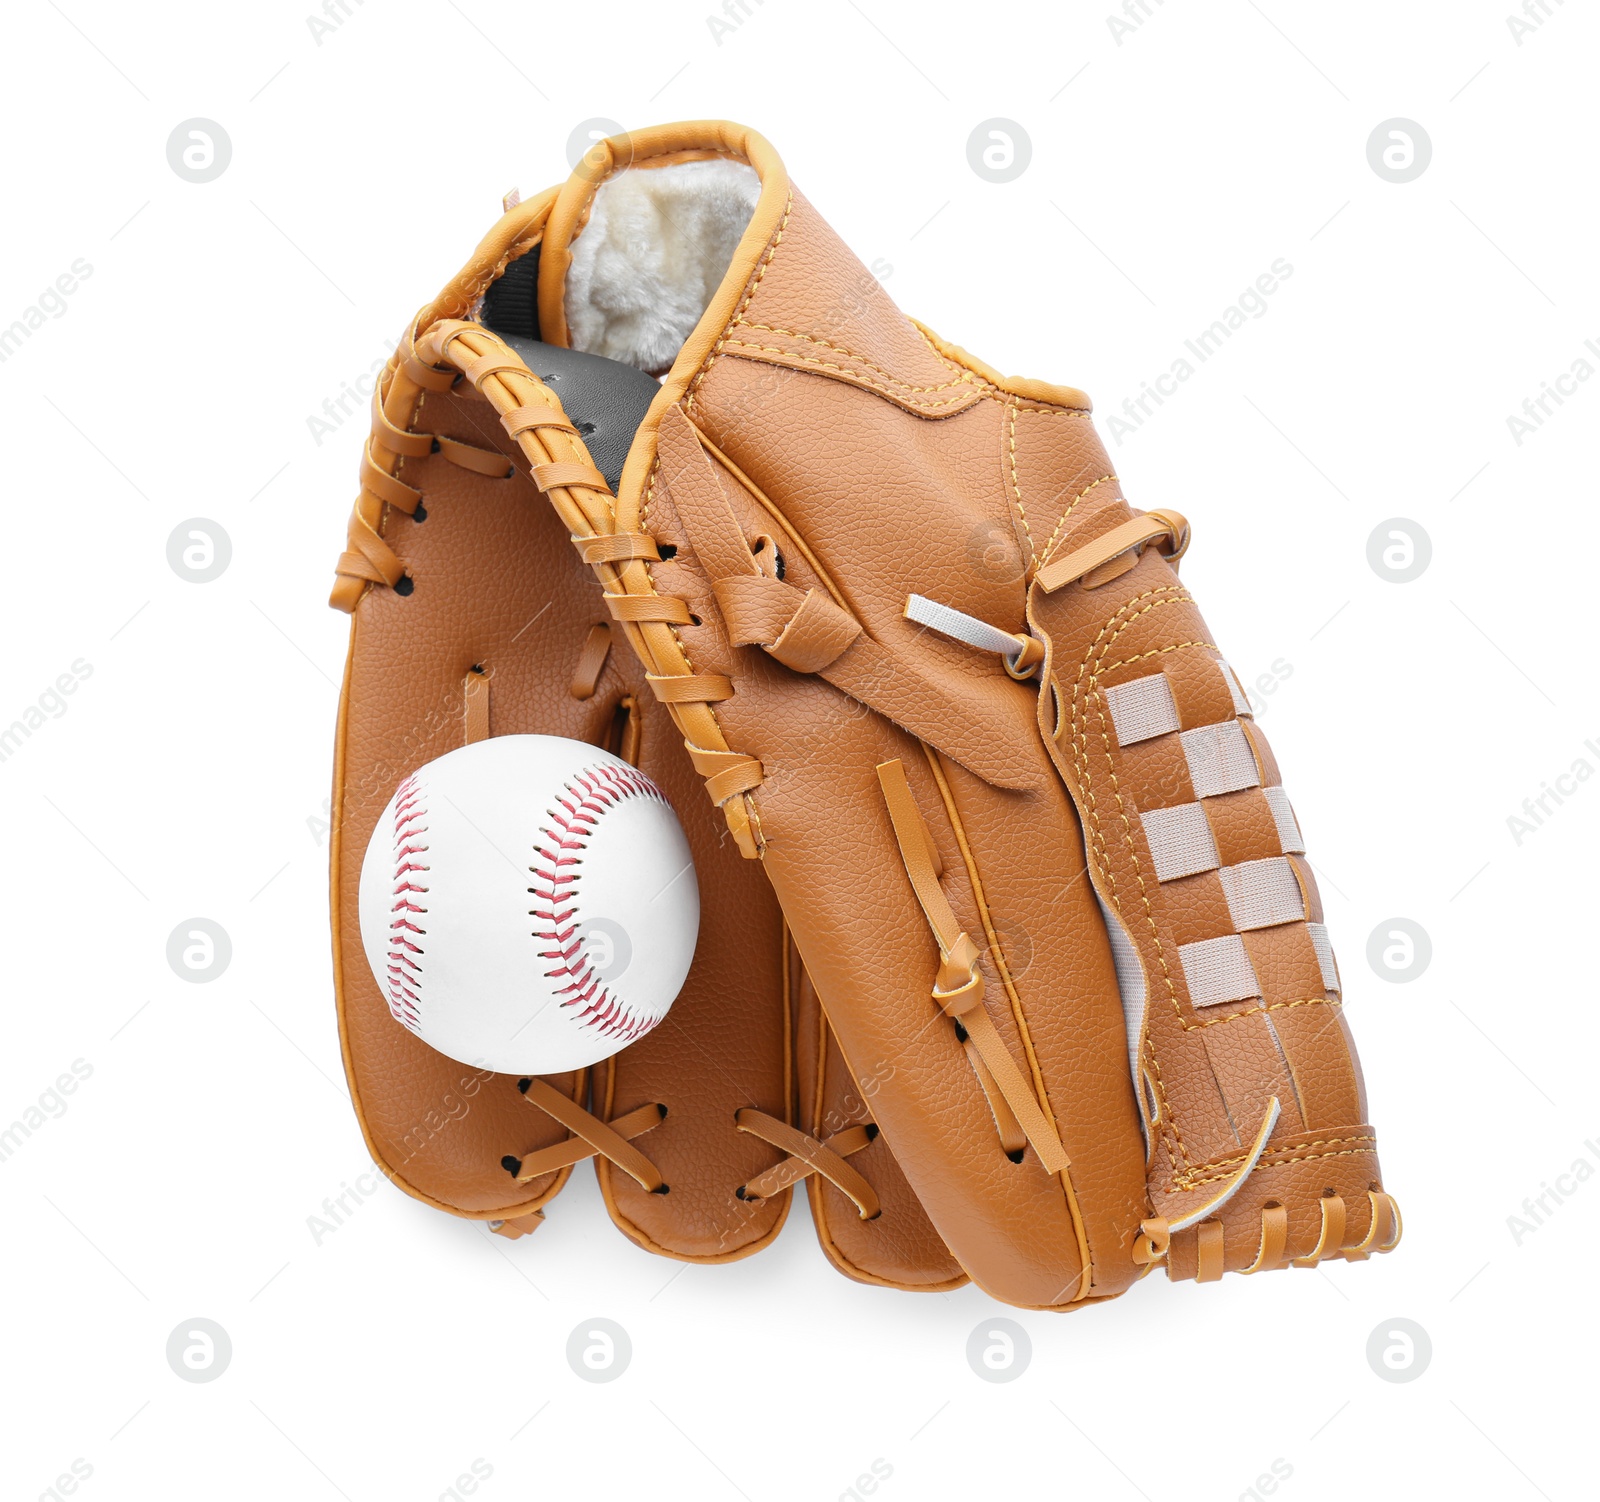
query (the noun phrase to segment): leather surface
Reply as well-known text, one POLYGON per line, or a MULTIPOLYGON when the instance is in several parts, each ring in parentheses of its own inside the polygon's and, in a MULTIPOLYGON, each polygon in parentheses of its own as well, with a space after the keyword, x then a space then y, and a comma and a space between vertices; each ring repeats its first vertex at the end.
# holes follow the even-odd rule
MULTIPOLYGON (((1154 1213, 1174 1222, 1207 1203, 1247 1162, 1247 1150, 1276 1098, 1282 1111, 1264 1154, 1227 1204, 1204 1225, 1174 1235, 1167 1268, 1172 1277, 1195 1276, 1199 1235, 1221 1236, 1221 1267, 1235 1271, 1251 1266, 1263 1241, 1264 1214, 1282 1206, 1288 1220, 1284 1256, 1304 1257, 1319 1243, 1323 1198, 1338 1196, 1345 1208, 1346 1244, 1360 1243, 1373 1223, 1371 1191, 1382 1191, 1375 1141, 1340 994, 1327 991, 1307 925, 1324 919, 1314 876, 1302 856, 1286 853, 1262 788, 1282 786, 1278 766, 1259 727, 1238 712, 1206 623, 1172 565, 1152 547, 1127 571, 1095 589, 1076 582, 1050 594, 1033 589, 1030 619, 1050 647, 1046 676, 1054 683, 1058 718, 1047 695, 1041 703, 1043 736, 1085 816, 1095 883, 1139 950, 1149 995, 1140 1050, 1153 1146, 1149 1186, 1154 1213), (1286 857, 1300 885, 1303 915, 1241 935, 1259 985, 1259 996, 1201 1007, 1190 1000, 1179 948, 1233 934, 1236 924, 1218 870, 1159 882, 1138 814, 1195 802, 1194 778, 1178 738, 1183 730, 1238 721, 1253 755, 1258 786, 1200 799, 1222 865, 1286 857), (1106 691, 1156 671, 1164 674, 1178 712, 1179 730, 1121 747, 1107 707, 1106 691)), ((1087 494, 1057 541, 1060 553, 1127 521, 1132 513, 1112 479, 1087 494)), ((1109 461, 1086 424, 1067 460, 1075 486, 1109 472, 1109 461)))
MULTIPOLYGON (((1073 555, 1132 520, 1080 392, 998 372, 908 320, 796 191, 767 142, 738 126, 698 121, 603 142, 568 183, 509 212, 415 325, 469 316, 487 286, 540 244, 535 305, 545 340, 565 344, 564 276, 596 186, 607 172, 724 155, 756 167, 762 193, 727 274, 653 400, 624 463, 614 505, 597 497, 558 442, 537 445, 568 526, 624 545, 596 564, 621 633, 663 684, 662 704, 740 851, 761 859, 828 1027, 812 1027, 812 995, 790 960, 805 1129, 869 1112, 883 1136, 851 1157, 896 1222, 849 1222, 850 1202, 823 1183, 810 1187, 827 1254, 849 1275, 906 1286, 939 1286, 954 1265, 999 1298, 1028 1307, 1067 1308, 1122 1292, 1154 1254, 1177 1276, 1209 1277, 1349 1246, 1356 1257, 1393 1242, 1399 1222, 1379 1181, 1363 1086, 1338 995, 1327 993, 1309 928, 1322 914, 1310 866, 1287 853, 1305 915, 1236 937, 1228 884, 1216 870, 1156 883, 1138 815, 1198 797, 1177 731, 1119 746, 1104 692, 1151 671, 1166 674, 1181 730, 1233 722, 1238 712, 1195 606, 1155 547, 1118 556, 1049 594, 1030 582, 1041 565, 1073 555), (900 761, 956 920, 976 947, 988 1020, 1065 1144, 1071 1169, 1052 1176, 994 1112, 953 1023, 930 992, 941 963, 883 801, 875 768, 900 761), (910 624, 902 612, 912 592, 1048 646, 1042 690, 1007 678, 993 656, 910 624), (1221 937, 1243 947, 1262 995, 1199 1009, 1187 997, 1180 948, 1221 937), (1151 1000, 1135 1048, 1144 1092, 1138 1100, 1101 901, 1127 930, 1151 1000), (1207 1209, 1233 1183, 1238 1192, 1204 1224, 1172 1235, 1149 1229, 1207 1209), (662 544, 663 561, 629 549, 642 533, 662 544), (765 641, 767 615, 795 634, 765 641)), ((1221 866, 1280 858, 1264 793, 1281 782, 1272 750, 1248 718, 1228 731, 1255 765, 1255 785, 1204 799, 1221 866)), ((382 599, 403 572, 372 530, 390 490, 374 479, 357 512, 334 600, 382 599)), ((625 1112, 665 1085, 651 1066, 631 1090, 621 1061, 605 1085, 608 1109, 625 1112)), ((637 1240, 652 1207, 628 1207, 637 1240)), ((752 948, 785 965, 780 943, 752 948)))
POLYGON ((556 392, 566 413, 577 426, 593 462, 614 492, 619 483, 622 467, 642 419, 659 390, 658 383, 646 373, 616 361, 539 342, 533 339, 502 333, 506 343, 528 364, 529 369, 556 392))
MULTIPOLYGON (((888 666, 858 689, 886 710, 881 714, 827 681, 787 669, 756 647, 732 646, 709 574, 675 502, 674 466, 629 459, 618 514, 636 504, 643 528, 678 552, 649 570, 657 592, 684 599, 695 620, 670 628, 696 673, 727 675, 736 692, 714 708, 729 745, 760 760, 765 778, 749 799, 757 811, 765 865, 852 1074, 878 1081, 871 1108, 910 1185, 961 1268, 1001 1299, 1052 1308, 1121 1292, 1136 1274, 1129 1247, 1145 1209, 1142 1148, 1108 943, 1087 881, 1079 820, 1034 730, 1036 692, 1007 678, 993 659, 920 630, 901 617, 906 595, 917 591, 1012 630, 1021 628, 1026 603, 1022 575, 984 566, 992 534, 1011 538, 1015 512, 1007 474, 1012 400, 932 347, 797 193, 753 268, 736 260, 728 276, 746 289, 734 321, 703 339, 714 350, 689 381, 676 366, 665 388, 752 484, 719 469, 718 482, 748 544, 770 533, 785 558, 785 583, 829 597, 861 623, 888 666), (929 995, 939 958, 906 876, 873 769, 898 757, 943 858, 948 895, 964 927, 979 938, 990 1016, 1014 1057, 1039 1086, 1073 1162, 1069 1176, 1047 1175, 1031 1152, 1012 1162, 955 1029, 929 995), (895 720, 900 716, 959 746, 964 761, 925 751, 895 720), (1005 956, 1011 945, 1031 957, 1016 975, 1005 956)), ((1041 486, 1041 522, 1052 525, 1068 497, 1041 486)), ((559 276, 566 255, 547 241, 540 277, 559 276)), ((560 197, 551 222, 581 223, 560 197)), ((1052 410, 1050 421, 1076 422, 1083 414, 1052 410)))
MULTIPOLYGON (((591 697, 575 699, 570 683, 592 627, 607 618, 592 579, 517 456, 515 474, 506 480, 472 473, 436 453, 404 460, 399 477, 423 493, 422 522, 388 507, 382 529, 414 584, 409 594, 369 589, 356 607, 341 712, 335 789, 334 914, 339 1011, 351 1092, 373 1157, 401 1187, 447 1211, 482 1219, 517 1219, 549 1201, 571 1169, 518 1186, 500 1161, 565 1139, 565 1130, 521 1097, 515 1077, 474 1072, 432 1051, 391 1018, 363 955, 355 907, 360 865, 373 824, 399 780, 417 766, 463 743, 464 677, 477 664, 489 675, 491 733, 552 733, 616 748, 623 697, 642 706, 641 766, 673 800, 691 845, 702 895, 701 937, 693 969, 670 1014, 652 1034, 594 1069, 594 1108, 607 1119, 651 1101, 667 1106, 667 1118, 634 1141, 669 1182, 669 1194, 650 1195, 603 1163, 599 1173, 613 1219, 633 1240, 657 1252, 697 1260, 727 1260, 766 1245, 787 1213, 787 1191, 753 1207, 738 1202, 732 1190, 781 1156, 733 1126, 733 1112, 749 1104, 788 1120, 790 1090, 781 917, 760 869, 738 859, 631 653, 614 645, 591 697)), ((453 391, 426 394, 411 426, 483 448, 517 454, 487 403, 463 381, 453 391)), ((585 1101, 587 1080, 573 1074, 550 1081, 564 1093, 585 1101)))
MULTIPOLYGON (((848 1161, 873 1186, 883 1210, 876 1219, 863 1220, 846 1195, 818 1175, 807 1180, 813 1220, 822 1250, 837 1269, 855 1281, 913 1291, 946 1291, 967 1283, 966 1275, 945 1247, 894 1158, 882 1135, 848 1161)), ((851 1074, 831 1032, 808 976, 794 955, 796 1067, 799 1105, 797 1119, 802 1129, 824 1142, 850 1126, 872 1121, 872 1105, 882 1081, 868 1071, 859 1082, 851 1074)))

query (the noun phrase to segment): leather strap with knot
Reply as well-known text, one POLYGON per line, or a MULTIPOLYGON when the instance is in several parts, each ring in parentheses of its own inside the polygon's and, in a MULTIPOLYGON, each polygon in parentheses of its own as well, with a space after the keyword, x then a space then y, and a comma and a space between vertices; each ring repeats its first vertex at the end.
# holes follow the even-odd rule
POLYGON ((731 642, 740 646, 756 646, 794 672, 814 674, 946 754, 994 786, 1015 790, 1034 789, 1039 781, 1035 762, 1018 748, 1014 723, 985 691, 988 686, 929 676, 910 652, 892 650, 869 636, 859 621, 826 591, 801 588, 772 576, 754 555, 695 427, 679 409, 663 413, 659 439, 661 466, 675 511, 685 527, 697 562, 707 575, 731 642))
POLYGON ((953 1021, 993 1109, 1003 1141, 1011 1128, 1018 1128, 1050 1174, 1064 1173, 1071 1165, 1055 1126, 1045 1114, 1031 1084, 1024 1077, 983 1004, 984 980, 978 965, 981 952, 960 925, 940 883, 942 863, 910 789, 902 763, 896 759, 876 768, 907 875, 937 943, 940 961, 931 997, 953 1021))

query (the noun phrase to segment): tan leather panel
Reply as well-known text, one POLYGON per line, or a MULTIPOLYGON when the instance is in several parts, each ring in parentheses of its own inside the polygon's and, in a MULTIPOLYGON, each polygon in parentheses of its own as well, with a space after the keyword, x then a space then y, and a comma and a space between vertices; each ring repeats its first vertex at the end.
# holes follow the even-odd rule
MULTIPOLYGON (((821 1248, 837 1269, 856 1281, 914 1291, 947 1291, 968 1282, 965 1274, 944 1246, 881 1135, 849 1161, 871 1184, 882 1207, 879 1217, 864 1221, 846 1196, 820 1176, 811 1176, 808 1186, 813 1219, 821 1248)), ((795 1009, 795 1055, 801 1128, 824 1142, 852 1125, 872 1121, 872 1103, 882 1082, 876 1069, 864 1068, 860 1084, 851 1075, 832 1036, 809 979, 795 955, 793 963, 795 1009)))
MULTIPOLYGON (((938 959, 908 883, 853 879, 858 870, 897 871, 900 860, 873 769, 882 761, 903 760, 923 814, 939 838, 953 904, 963 923, 979 933, 982 927, 939 788, 918 743, 816 679, 798 677, 760 653, 728 647, 710 588, 694 580, 690 551, 651 569, 659 590, 688 596, 703 625, 678 630, 697 670, 729 673, 739 691, 717 709, 730 743, 760 759, 769 772, 756 797, 765 847, 764 864, 789 917, 797 944, 855 1075, 884 1076, 872 1112, 918 1196, 966 1272, 1013 1302, 1052 1305, 1076 1298, 1082 1269, 1071 1210, 1060 1184, 1030 1159, 1013 1165, 1000 1149, 986 1100, 953 1031, 929 997, 938 959)), ((1110 1141, 1121 1145, 1130 1192, 1139 1193, 1130 1089, 1117 1102, 1130 1113, 1110 1141)), ((666 485, 658 480, 651 509, 661 537, 682 535, 666 485)), ((1004 803, 1016 828, 1032 819, 1037 799, 987 788, 987 795, 1004 803)), ((729 496, 749 537, 763 525, 763 514, 746 496, 729 496)), ((788 559, 787 577, 803 589, 822 585, 798 554, 788 559)), ((1110 1016, 1114 993, 1108 953, 1093 1005, 1110 1016)), ((1106 1247, 1108 1280, 1122 1270, 1116 1247, 1106 1247)), ((1014 1023, 990 1003, 996 1026, 1014 1031, 1014 1023)))
MULTIPOLYGON (((1234 1148, 1246 1147, 1268 1111, 1271 1099, 1277 1097, 1282 1111, 1277 1131, 1291 1133, 1304 1126, 1293 1080, 1271 1024, 1271 1017, 1258 1007, 1231 1019, 1227 1024, 1203 1028, 1200 1032, 1213 1073, 1227 1099, 1232 1121, 1234 1148)), ((1198 1142, 1191 1138, 1191 1151, 1198 1150, 1198 1142)), ((1157 1213, 1163 1213, 1157 1201, 1157 1213)))
MULTIPOLYGON (((1219 723, 1234 716, 1234 702, 1216 655, 1200 649, 1166 654, 1160 659, 1176 702, 1182 727, 1188 728, 1219 723)), ((1162 618, 1159 629, 1170 629, 1169 620, 1162 618)), ((1116 681, 1115 675, 1108 674, 1108 681, 1116 681)))
POLYGON ((1343 1007, 1327 1006, 1284 1007, 1269 1014, 1286 1056, 1295 1062, 1295 1078, 1307 1123, 1313 1125, 1359 1121, 1364 1114, 1353 1051, 1343 1046, 1345 1040, 1343 1007))
MULTIPOLYGON (((517 1218, 547 1202, 571 1169, 518 1186, 501 1162, 566 1140, 567 1131, 521 1096, 511 1076, 483 1075, 443 1058, 393 1021, 367 967, 355 912, 360 866, 372 825, 402 776, 465 741, 464 681, 471 667, 483 666, 490 686, 490 732, 559 734, 618 749, 619 707, 630 696, 643 716, 642 764, 677 807, 695 856, 702 906, 700 944, 685 988, 661 1027, 597 1069, 594 1107, 607 1119, 651 1102, 668 1106, 668 1116, 635 1143, 660 1170, 671 1192, 654 1196, 601 1160, 600 1177, 613 1218, 634 1240, 654 1251, 695 1260, 723 1260, 756 1251, 776 1234, 788 1206, 787 1192, 752 1206, 740 1205, 732 1190, 779 1155, 733 1127, 733 1112, 750 1104, 787 1119, 790 1092, 780 913, 759 868, 738 859, 631 651, 611 650, 595 674, 593 628, 607 617, 591 572, 578 561, 555 514, 534 488, 519 454, 513 479, 490 478, 432 454, 405 459, 401 477, 424 495, 423 522, 389 512, 382 531, 416 584, 410 595, 371 589, 355 609, 341 720, 335 803, 335 924, 341 1024, 352 1091, 371 1152, 403 1188, 445 1209, 482 1218, 517 1218), (580 663, 586 698, 571 691, 580 663)), ((426 395, 414 425, 485 449, 513 450, 491 408, 464 382, 454 391, 426 395)), ((550 1083, 582 1101, 583 1077, 563 1075, 550 1083)))
MULTIPOLYGON (((1075 583, 1031 597, 1034 625, 1049 639, 1062 710, 1055 757, 1085 816, 1095 880, 1129 928, 1149 984, 1144 1051, 1160 1113, 1150 1184, 1155 1212, 1173 1222, 1208 1204, 1245 1172, 1245 1182, 1203 1226, 1173 1235, 1167 1264, 1172 1277, 1248 1268, 1282 1229, 1274 1205, 1287 1207, 1287 1247, 1307 1256, 1322 1234, 1322 1191, 1329 1188, 1348 1207, 1353 1231, 1371 1224, 1367 1193, 1380 1182, 1370 1131, 1352 1126, 1366 1116, 1341 1007, 1329 1003, 1304 921, 1248 931, 1241 937, 1263 994, 1257 999, 1198 1009, 1191 1006, 1175 946, 1233 934, 1234 922, 1216 872, 1157 883, 1146 846, 1122 822, 1129 809, 1168 807, 1196 796, 1177 731, 1120 747, 1104 705, 1105 688, 1160 660, 1185 730, 1236 722, 1236 710, 1205 625, 1169 563, 1149 547, 1133 566, 1096 590, 1075 583), (1246 1151, 1270 1116, 1273 1098, 1281 1114, 1253 1172, 1246 1151), (1283 1145, 1334 1139, 1341 1147, 1289 1155, 1283 1145), (1211 1262, 1200 1261, 1201 1231, 1211 1262)), ((1282 847, 1264 794, 1253 788, 1205 796, 1202 805, 1224 866, 1277 857, 1282 847)), ((1058 546, 1065 549, 1128 520, 1125 506, 1094 494, 1058 546)), ((1238 720, 1264 785, 1279 783, 1277 764, 1257 726, 1238 720)), ((1290 856, 1313 919, 1322 913, 1308 864, 1290 856)))
MULTIPOLYGON (((1364 1255, 1399 1232, 1366 1130, 1339 1123, 1361 1091, 1340 1008, 1304 1005, 1305 954, 1265 938, 1260 1002, 1194 1008, 1178 951, 1183 942, 1237 937, 1219 876, 1156 882, 1138 814, 1215 793, 1205 815, 1229 855, 1260 849, 1268 833, 1259 800, 1226 798, 1252 778, 1276 786, 1277 763, 1252 723, 1240 721, 1202 618, 1160 550, 1181 553, 1189 532, 1181 518, 1134 520, 1076 393, 1009 379, 912 325, 789 184, 766 142, 736 126, 702 123, 641 133, 603 149, 602 170, 718 152, 753 164, 762 196, 723 282, 665 380, 624 469, 615 505, 582 488, 550 497, 575 532, 649 531, 680 549, 674 559, 599 565, 628 640, 663 675, 717 688, 701 700, 680 683, 662 707, 691 739, 690 756, 744 854, 762 858, 849 1069, 876 1082, 871 1111, 942 1240, 977 1283, 1011 1302, 1052 1308, 1118 1292, 1150 1258, 1167 1256, 1171 1274, 1213 1276, 1328 1250, 1364 1255), (786 668, 760 644, 733 647, 714 586, 730 572, 780 577, 767 542, 776 541, 786 587, 831 603, 824 634, 799 621, 786 668), (1097 891, 1133 941, 1149 995, 1139 1059, 1155 1103, 1148 1194, 1114 973, 1084 861, 1097 891), (929 992, 937 975, 945 997, 965 996, 989 1063, 1011 1079, 1006 1100, 1052 1116, 1074 1162, 1054 1177, 995 1115, 954 1023, 929 992), (1045 693, 1007 678, 991 657, 904 619, 911 592, 1013 633, 1031 626, 1048 645, 1045 693), (1121 747, 1105 691, 1159 670, 1170 678, 1181 727, 1121 747), (874 769, 893 761, 905 769, 891 824, 874 769), (1056 568, 1030 587, 1024 567, 1044 558, 1056 568), (1132 1234, 1152 1203, 1167 1219, 1132 1234), (922 842, 935 846, 943 875, 930 875, 922 842)), ((539 283, 546 338, 561 339, 566 244, 583 230, 596 173, 580 170, 556 200, 539 283)), ((526 216, 494 234, 439 305, 454 307, 533 224, 526 216)), ((395 582, 392 558, 355 529, 345 579, 395 582)), ((1281 912, 1284 894, 1233 877, 1248 921, 1281 912)), ((455 330, 474 359, 500 358, 478 337, 455 330)), ((499 400, 525 406, 540 394, 520 385, 499 400)), ((1321 912, 1307 869, 1297 865, 1310 910, 1321 912)), ((547 443, 540 463, 579 458, 547 443)))
POLYGON ((1246 932, 1241 938, 1266 995, 1296 1001, 1324 996, 1321 969, 1305 923, 1289 923, 1246 932))
MULTIPOLYGON (((749 1204, 733 1192, 780 1156, 767 1143, 734 1129, 734 1112, 749 1105, 789 1122, 790 1078, 781 912, 759 867, 740 858, 691 765, 664 710, 652 705, 646 715, 639 766, 660 785, 677 811, 694 858, 701 899, 701 930, 693 969, 679 998, 655 1030, 596 1068, 596 1110, 607 1119, 650 1101, 667 1106, 669 1115, 641 1143, 668 1183, 669 1194, 650 1194, 604 1159, 595 1162, 608 1209, 619 1228, 645 1249, 694 1261, 723 1261, 750 1254, 769 1243, 787 1217, 788 1191, 749 1204)), ((638 668, 631 652, 621 651, 630 669, 638 668)))
POLYGON ((983 401, 983 388, 969 371, 938 354, 886 297, 876 278, 848 251, 797 190, 792 192, 792 203, 782 230, 782 249, 766 266, 757 297, 726 331, 719 345, 724 355, 783 367, 854 386, 921 416, 944 416, 983 401), (832 300, 830 308, 819 308, 819 299, 832 300))
POLYGON ((1279 856, 1283 851, 1280 833, 1267 800, 1258 787, 1218 795, 1206 800, 1207 814, 1221 865, 1226 866, 1279 856))
MULTIPOLYGON (((1221 880, 1214 870, 1160 884, 1161 914, 1155 921, 1160 925, 1164 939, 1177 946, 1209 940, 1233 931, 1233 925, 1221 880)), ((1148 882, 1154 885, 1153 867, 1146 862, 1143 867, 1148 882)))

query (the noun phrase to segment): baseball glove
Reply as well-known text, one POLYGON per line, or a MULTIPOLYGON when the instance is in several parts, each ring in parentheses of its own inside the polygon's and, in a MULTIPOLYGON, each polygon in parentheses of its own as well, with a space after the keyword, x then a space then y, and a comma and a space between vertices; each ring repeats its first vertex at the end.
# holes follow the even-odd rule
MULTIPOLYGON (((687 1261, 735 1260, 768 1245, 783 1223, 792 1184, 809 1177, 819 1235, 832 1260, 853 1278, 900 1287, 949 1287, 963 1280, 905 1183, 827 1032, 765 876, 738 856, 632 653, 620 645, 590 576, 532 482, 523 454, 474 385, 419 366, 408 341, 378 384, 358 499, 332 602, 352 614, 352 636, 337 737, 333 858, 335 969, 347 1078, 370 1152, 388 1176, 415 1197, 515 1238, 535 1229, 577 1162, 593 1157, 612 1219, 640 1247, 687 1261), (673 801, 693 850, 703 900, 700 944, 684 991, 662 1024, 590 1071, 531 1081, 468 1068, 434 1051, 390 1017, 405 1001, 377 986, 363 952, 356 909, 361 864, 373 824, 398 783, 418 766, 468 741, 504 733, 544 733, 591 741, 641 767, 673 801)), ((560 431, 582 436, 586 457, 612 487, 657 384, 634 367, 509 335, 512 369, 528 361, 567 404, 560 431)))
MULTIPOLYGON (((741 855, 761 862, 858 1092, 959 1269, 1005 1301, 1054 1310, 1114 1296, 1155 1265, 1201 1279, 1390 1249, 1401 1225, 1382 1185, 1339 983, 1298 825, 1249 706, 1175 574, 1189 531, 1177 513, 1129 509, 1077 391, 999 373, 905 318, 796 191, 767 143, 739 126, 700 122, 605 141, 562 189, 513 208, 415 326, 398 368, 419 386, 462 378, 486 398, 586 563, 741 855), (516 336, 609 357, 661 378, 615 481, 598 471, 554 388, 513 352, 516 336)), ((373 545, 385 518, 371 506, 342 566, 352 589, 426 588, 426 558, 373 545)), ((860 1189, 818 1152, 814 1112, 791 1156, 830 1180, 816 1198, 860 1189)))

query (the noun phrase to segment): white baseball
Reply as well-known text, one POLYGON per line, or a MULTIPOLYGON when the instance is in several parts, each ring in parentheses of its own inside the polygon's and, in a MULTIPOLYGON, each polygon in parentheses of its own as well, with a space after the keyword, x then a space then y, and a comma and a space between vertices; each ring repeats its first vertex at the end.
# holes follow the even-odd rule
POLYGON ((404 780, 379 819, 364 858, 359 895, 360 924, 367 959, 394 1018, 435 1049, 459 1061, 499 1072, 533 1075, 576 1070, 609 1056, 657 1026, 685 982, 698 938, 699 896, 688 843, 670 805, 651 779, 620 759, 585 743, 540 735, 507 735, 463 746, 423 766, 404 780))

